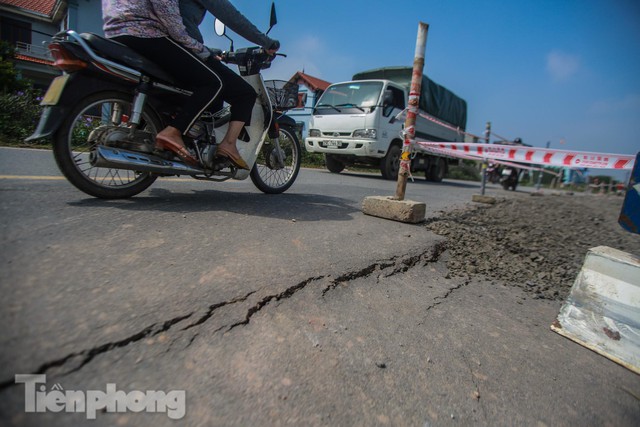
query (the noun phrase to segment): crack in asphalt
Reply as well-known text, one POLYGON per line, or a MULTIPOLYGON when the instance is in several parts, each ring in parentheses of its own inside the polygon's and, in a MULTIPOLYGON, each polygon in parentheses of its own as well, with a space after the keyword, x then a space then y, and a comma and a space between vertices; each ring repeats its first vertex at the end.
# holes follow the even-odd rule
POLYGON ((478 381, 476 381, 473 369, 471 363, 467 358, 464 352, 460 352, 463 360, 467 366, 469 370, 471 377, 471 381, 475 389, 474 392, 474 396, 478 403, 482 411, 483 416, 486 421, 487 419, 487 415, 485 409, 483 405, 482 398, 478 381))
MULTIPOLYGON (((436 307, 441 304, 455 291, 467 286, 472 281, 466 280, 461 283, 450 288, 447 291, 444 295, 434 297, 434 303, 425 308, 425 313, 436 307)), ((424 325, 424 319, 417 323, 418 326, 424 325)))
MULTIPOLYGON (((76 366, 58 375, 63 376, 79 371, 96 357, 115 349, 121 348, 140 341, 150 336, 154 336, 171 329, 174 325, 190 318, 194 315, 196 311, 180 316, 159 324, 155 323, 128 337, 114 342, 110 342, 88 349, 71 353, 58 359, 41 364, 33 374, 44 374, 53 368, 62 367, 75 359, 81 359, 76 366)), ((378 261, 357 271, 346 273, 332 280, 329 285, 322 290, 322 297, 340 285, 361 278, 370 276, 377 271, 382 272, 391 269, 384 277, 389 277, 397 274, 401 274, 416 266, 438 261, 441 255, 446 249, 446 242, 439 242, 427 251, 420 254, 408 256, 399 256, 386 260, 378 261)), ((271 302, 289 298, 312 283, 323 280, 326 276, 322 275, 309 278, 277 294, 265 296, 259 302, 248 309, 244 319, 229 326, 225 332, 228 332, 239 326, 249 325, 252 317, 271 302)), ((256 291, 251 291, 245 295, 229 300, 210 305, 206 313, 178 331, 182 332, 206 323, 222 307, 247 301, 256 291)), ((15 385, 15 379, 11 378, 0 382, 0 391, 15 385)), ((198 335, 197 332, 190 340, 185 348, 190 346, 198 335)), ((461 285, 450 290, 442 299, 444 299, 461 285)), ((224 326, 213 332, 218 333, 224 326)), ((438 305, 441 301, 428 308, 438 305)), ((381 274, 377 276, 379 281, 381 274)))
POLYGON ((204 323, 212 317, 218 309, 228 305, 235 304, 239 302, 243 302, 247 300, 250 296, 257 292, 256 291, 252 291, 241 297, 235 298, 229 301, 226 301, 210 305, 208 311, 199 319, 183 328, 181 331, 187 330, 204 323))
MULTIPOLYGON (((118 341, 106 343, 93 348, 72 353, 58 359, 44 363, 32 373, 37 375, 44 374, 52 368, 65 366, 71 359, 81 358, 79 364, 74 368, 64 372, 59 375, 64 376, 76 372, 92 361, 97 356, 117 348, 121 348, 133 343, 140 341, 150 336, 154 336, 167 331, 174 325, 193 316, 193 312, 188 314, 171 319, 160 324, 155 323, 130 336, 118 341)), ((15 378, 0 382, 0 391, 15 384, 15 378)))
MULTIPOLYGON (((416 255, 406 256, 399 256, 386 260, 378 261, 359 270, 346 273, 332 280, 329 285, 322 290, 321 295, 323 297, 329 292, 340 285, 354 280, 360 278, 368 277, 377 271, 383 271, 392 267, 394 268, 384 277, 388 277, 398 274, 404 273, 410 269, 420 264, 425 265, 431 262, 437 262, 442 254, 447 249, 445 241, 437 242, 437 243, 427 251, 416 255)), ((317 276, 305 280, 293 286, 278 294, 266 296, 248 310, 244 320, 231 325, 227 330, 228 332, 237 327, 249 324, 252 317, 272 301, 277 301, 291 297, 311 283, 322 280, 326 276, 317 276)))
POLYGON ((428 311, 444 302, 453 292, 466 286, 470 283, 470 280, 466 280, 461 283, 448 289, 446 293, 444 295, 440 296, 436 296, 434 299, 434 303, 428 307, 427 306, 426 311, 428 311))
POLYGON ((442 241, 436 243, 430 250, 417 255, 394 257, 388 260, 379 261, 363 268, 355 272, 350 272, 342 275, 333 280, 322 292, 322 298, 330 291, 342 284, 355 280, 355 279, 368 277, 378 270, 382 273, 378 275, 377 282, 379 282, 380 277, 390 277, 397 274, 401 274, 418 265, 424 265, 438 261, 443 252, 447 249, 446 242, 442 241), (394 268, 388 274, 381 274, 392 266, 394 268))
POLYGON ((233 324, 225 331, 228 332, 237 327, 246 325, 249 323, 252 316, 273 300, 278 301, 282 299, 289 298, 312 282, 321 280, 326 276, 315 276, 307 279, 295 285, 288 288, 279 294, 273 295, 269 295, 260 300, 257 304, 249 308, 244 320, 233 324))

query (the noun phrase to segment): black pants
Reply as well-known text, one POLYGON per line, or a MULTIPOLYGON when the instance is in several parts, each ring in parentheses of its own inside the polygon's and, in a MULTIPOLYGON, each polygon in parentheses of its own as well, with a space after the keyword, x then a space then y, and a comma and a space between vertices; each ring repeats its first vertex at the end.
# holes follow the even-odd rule
POLYGON ((203 111, 213 104, 221 104, 223 100, 231 104, 231 120, 244 122, 247 126, 250 122, 252 109, 257 95, 254 89, 239 76, 219 61, 212 58, 207 59, 206 64, 191 52, 168 37, 160 38, 142 38, 125 35, 114 37, 115 40, 128 46, 155 63, 171 75, 186 89, 193 93, 180 113, 174 118, 170 124, 184 134, 203 111))

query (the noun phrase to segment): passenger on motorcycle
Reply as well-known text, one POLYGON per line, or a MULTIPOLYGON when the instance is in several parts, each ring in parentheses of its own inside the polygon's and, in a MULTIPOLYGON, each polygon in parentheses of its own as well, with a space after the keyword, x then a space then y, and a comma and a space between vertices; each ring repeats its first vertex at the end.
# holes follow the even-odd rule
MULTIPOLYGON (((172 151, 186 162, 194 165, 199 162, 185 147, 182 136, 202 113, 206 109, 223 93, 223 81, 230 77, 227 73, 236 74, 224 66, 214 69, 204 64, 214 53, 200 42, 187 33, 180 14, 178 0, 102 0, 102 7, 105 35, 134 49, 166 70, 187 89, 192 92, 189 100, 168 126, 157 134, 156 141, 158 148, 172 151)), ((256 96, 255 91, 247 85, 230 95, 229 103, 234 102, 231 119, 234 123, 229 129, 217 152, 228 158, 238 168, 248 169, 248 166, 238 153, 235 143, 245 123, 249 123, 256 96)))
MULTIPOLYGON (((251 42, 263 47, 270 55, 274 55, 280 46, 279 41, 270 38, 259 30, 227 0, 179 0, 179 6, 187 34, 203 44, 203 37, 200 31, 199 27, 208 11, 236 33, 251 42)), ((237 74, 221 63, 218 56, 219 51, 210 48, 213 54, 206 59, 206 64, 219 75, 222 80, 222 97, 217 99, 212 106, 214 111, 220 110, 224 101, 231 105, 231 118, 228 131, 217 151, 236 150, 235 143, 244 126, 250 125, 249 120, 238 120, 245 116, 235 113, 249 107, 249 118, 255 99, 255 93, 251 102, 247 94, 255 92, 251 86, 237 74)))

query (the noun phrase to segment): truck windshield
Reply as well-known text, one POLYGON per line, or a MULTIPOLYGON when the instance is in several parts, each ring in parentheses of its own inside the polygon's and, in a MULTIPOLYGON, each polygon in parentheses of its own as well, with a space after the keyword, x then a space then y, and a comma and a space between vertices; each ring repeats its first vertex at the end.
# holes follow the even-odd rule
POLYGON ((353 82, 333 85, 324 92, 315 108, 316 112, 323 114, 329 114, 352 113, 356 111, 364 112, 368 109, 372 109, 377 106, 381 91, 383 86, 383 82, 353 82))

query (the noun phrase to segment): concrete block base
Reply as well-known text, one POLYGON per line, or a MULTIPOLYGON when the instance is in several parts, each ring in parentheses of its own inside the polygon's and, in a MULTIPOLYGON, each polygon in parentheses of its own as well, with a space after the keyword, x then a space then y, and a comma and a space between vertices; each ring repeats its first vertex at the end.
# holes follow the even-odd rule
POLYGON ((489 204, 493 204, 497 203, 495 198, 491 196, 479 195, 472 195, 472 201, 475 202, 489 204))
POLYGON ((365 197, 363 202, 362 209, 365 214, 393 220, 408 223, 418 223, 425 220, 426 208, 426 203, 418 202, 407 200, 394 200, 390 197, 376 196, 365 197))

